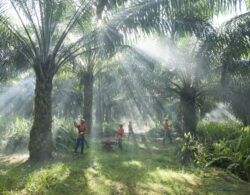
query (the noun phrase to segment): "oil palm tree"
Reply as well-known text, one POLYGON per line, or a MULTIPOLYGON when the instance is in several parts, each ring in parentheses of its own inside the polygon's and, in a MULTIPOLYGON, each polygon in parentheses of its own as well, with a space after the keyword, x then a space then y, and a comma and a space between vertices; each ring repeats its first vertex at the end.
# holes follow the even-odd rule
POLYGON ((86 124, 88 128, 89 132, 91 132, 92 124, 92 115, 93 95, 93 90, 94 84, 95 74, 100 63, 100 61, 98 64, 98 56, 97 52, 89 50, 84 56, 82 55, 75 59, 73 63, 78 65, 77 69, 77 73, 80 80, 81 100, 81 104, 82 115, 85 120, 86 120, 86 124))
MULTIPOLYGON (((137 49, 133 50, 132 54, 136 55, 137 60, 136 60, 130 64, 135 67, 132 68, 140 82, 142 87, 147 88, 153 98, 160 100, 165 99, 165 101, 170 98, 170 101, 178 100, 179 102, 181 115, 180 120, 183 120, 184 124, 184 131, 191 132, 194 136, 196 133, 196 128, 198 120, 197 115, 198 111, 198 107, 202 98, 212 93, 216 84, 210 81, 208 72, 204 72, 204 69, 200 69, 200 57, 195 49, 200 44, 196 45, 191 41, 187 41, 191 44, 185 45, 185 51, 170 44, 171 51, 175 53, 168 62, 162 62, 152 56, 148 56, 144 52, 137 49)), ((164 38, 160 38, 159 42, 164 45, 164 38)))
MULTIPOLYGON (((59 69, 63 65, 74 56, 79 49, 86 42, 91 41, 90 36, 86 41, 86 37, 82 36, 76 41, 70 44, 66 43, 67 36, 74 26, 79 18, 85 16, 92 3, 91 1, 85 1, 73 14, 69 14, 70 18, 66 26, 61 23, 67 13, 66 7, 73 4, 71 1, 47 1, 43 0, 33 1, 20 1, 10 0, 11 3, 20 21, 24 31, 22 34, 11 25, 7 24, 8 28, 12 31, 25 48, 25 52, 24 55, 36 74, 35 99, 35 105, 33 125, 30 134, 30 140, 29 144, 30 160, 34 160, 36 161, 51 158, 53 146, 51 128, 52 121, 51 108, 51 97, 53 77, 59 69), (25 15, 26 21, 24 18, 25 15)), ((75 8, 70 7, 74 10, 75 8)))
POLYGON ((217 30, 215 34, 208 38, 204 44, 204 47, 202 51, 203 54, 210 57, 210 59, 215 59, 217 66, 213 65, 213 66, 209 68, 217 68, 220 75, 220 80, 221 84, 220 91, 222 101, 228 102, 230 103, 235 114, 242 121, 245 126, 249 125, 250 121, 249 103, 248 99, 249 93, 249 88, 247 84, 249 80, 250 69, 249 52, 250 44, 249 40, 250 26, 250 11, 245 13, 231 19, 225 23, 217 30))

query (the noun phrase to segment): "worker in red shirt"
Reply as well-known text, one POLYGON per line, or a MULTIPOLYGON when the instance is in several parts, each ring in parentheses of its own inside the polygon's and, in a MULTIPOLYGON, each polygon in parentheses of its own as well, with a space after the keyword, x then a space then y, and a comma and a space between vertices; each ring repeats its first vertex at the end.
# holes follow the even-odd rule
POLYGON ((135 137, 134 132, 132 127, 132 123, 133 122, 129 121, 128 130, 129 131, 128 136, 128 140, 129 142, 129 137, 132 136, 133 136, 133 137, 135 141, 135 137))
POLYGON ((81 121, 81 124, 76 124, 78 123, 74 122, 74 125, 77 129, 78 127, 78 132, 76 140, 75 152, 74 152, 76 155, 77 151, 77 150, 81 142, 81 154, 83 154, 85 135, 85 134, 89 133, 88 132, 87 128, 85 124, 85 120, 83 118, 81 121))
POLYGON ((121 151, 122 149, 122 138, 124 137, 124 133, 123 124, 120 124, 120 128, 119 128, 117 133, 116 136, 118 139, 118 145, 121 151))
POLYGON ((165 118, 164 121, 164 133, 163 144, 165 144, 167 136, 168 138, 169 136, 170 142, 171 143, 172 143, 172 139, 171 134, 169 128, 170 127, 172 126, 169 124, 168 123, 168 118, 165 118))

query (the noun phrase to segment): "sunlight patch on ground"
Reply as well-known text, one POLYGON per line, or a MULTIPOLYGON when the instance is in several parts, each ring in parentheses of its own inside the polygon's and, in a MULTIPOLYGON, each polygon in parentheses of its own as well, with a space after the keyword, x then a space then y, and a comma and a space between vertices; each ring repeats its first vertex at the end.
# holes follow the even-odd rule
POLYGON ((171 193, 171 187, 173 186, 168 186, 163 184, 157 183, 149 183, 148 186, 149 184, 148 188, 149 186, 150 191, 156 192, 158 194, 159 194, 158 192, 166 192, 171 193))
MULTIPOLYGON (((152 195, 165 194, 217 194, 222 189, 232 189, 232 194, 248 194, 247 184, 231 177, 226 173, 221 170, 213 169, 208 169, 206 173, 201 173, 191 169, 187 169, 177 164, 177 167, 170 169, 171 165, 176 162, 168 160, 173 155, 169 156, 169 146, 166 150, 162 150, 162 154, 146 153, 138 155, 137 153, 133 155, 125 152, 121 155, 98 151, 91 153, 92 156, 79 156, 70 161, 62 162, 45 163, 42 167, 39 165, 33 167, 26 163, 21 166, 17 166, 8 170, 7 175, 0 173, 5 177, 0 178, 0 186, 9 194, 98 194, 102 195, 111 194, 148 194, 152 195), (240 191, 245 193, 237 193, 240 191)), ((4 164, 8 164, 7 160, 4 164)))
POLYGON ((142 167, 142 165, 140 161, 130 160, 132 161, 124 162, 123 161, 123 165, 130 167, 132 165, 133 166, 142 167))
POLYGON ((176 179, 180 181, 186 182, 187 181, 192 184, 195 185, 197 184, 198 180, 198 178, 194 175, 191 174, 178 172, 170 170, 163 169, 157 168, 156 170, 150 173, 148 174, 150 174, 152 178, 156 178, 160 177, 162 179, 166 181, 170 180, 174 180, 176 179))
POLYGON ((108 192, 112 193, 111 194, 115 192, 116 193, 121 193, 125 187, 121 182, 108 179, 108 178, 103 175, 99 174, 101 173, 92 168, 88 168, 86 172, 86 177, 88 181, 88 184, 91 194, 95 193, 100 194, 104 194, 108 192))
POLYGON ((56 164, 56 165, 49 168, 46 167, 37 172, 33 173, 31 178, 33 179, 29 182, 34 182, 34 180, 40 181, 41 183, 45 181, 54 180, 56 178, 60 181, 64 181, 70 174, 70 173, 69 169, 64 167, 63 164, 56 164))
POLYGON ((13 190, 13 194, 45 194, 49 193, 50 188, 55 186, 60 187, 60 185, 64 184, 64 181, 69 177, 70 173, 69 169, 65 168, 63 164, 64 163, 60 163, 49 167, 46 166, 38 171, 32 171, 32 167, 29 165, 28 167, 22 168, 22 171, 24 175, 28 172, 30 172, 30 173, 26 175, 25 179, 19 180, 17 186, 19 186, 16 190, 19 190, 16 193, 13 190), (23 190, 19 191, 21 188, 23 190))
POLYGON ((22 163, 26 161, 27 160, 28 160, 29 155, 27 154, 15 154, 13 155, 8 155, 6 156, 0 155, 0 162, 1 164, 8 163, 9 165, 18 163, 22 163))
MULTIPOLYGON (((192 174, 178 172, 170 170, 163 169, 157 168, 157 169, 149 173, 149 178, 147 181, 147 185, 149 185, 152 190, 155 190, 160 189, 160 191, 163 191, 167 193, 177 193, 182 192, 183 188, 188 193, 193 193, 193 187, 197 186, 201 183, 200 179, 196 176, 192 174)), ((142 184, 145 185, 145 184, 146 183, 142 184)))
MULTIPOLYGON (((155 146, 152 146, 152 150, 159 151, 160 151, 160 148, 155 146)), ((161 140, 160 139, 160 141, 161 141, 161 140)))
POLYGON ((146 149, 146 148, 145 144, 143 144, 139 143, 138 145, 140 149, 146 149))

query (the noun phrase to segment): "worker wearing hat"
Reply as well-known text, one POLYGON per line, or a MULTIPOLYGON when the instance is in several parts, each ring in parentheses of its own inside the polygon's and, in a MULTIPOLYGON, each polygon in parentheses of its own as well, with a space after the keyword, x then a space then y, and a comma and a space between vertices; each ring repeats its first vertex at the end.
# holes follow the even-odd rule
POLYGON ((169 136, 170 142, 171 143, 172 143, 172 139, 169 128, 170 127, 172 126, 168 124, 168 118, 165 118, 164 121, 164 133, 163 144, 165 144, 167 136, 168 138, 169 136))
POLYGON ((83 119, 81 119, 81 124, 76 124, 78 123, 74 122, 74 125, 77 129, 78 127, 78 132, 76 140, 75 153, 77 153, 77 150, 81 142, 81 154, 83 154, 84 144, 84 140, 85 134, 89 133, 88 132, 87 128, 85 124, 85 120, 83 119))
POLYGON ((124 137, 124 133, 123 124, 118 125, 121 127, 119 128, 117 133, 116 136, 118 139, 118 145, 121 151, 122 149, 122 138, 124 137))

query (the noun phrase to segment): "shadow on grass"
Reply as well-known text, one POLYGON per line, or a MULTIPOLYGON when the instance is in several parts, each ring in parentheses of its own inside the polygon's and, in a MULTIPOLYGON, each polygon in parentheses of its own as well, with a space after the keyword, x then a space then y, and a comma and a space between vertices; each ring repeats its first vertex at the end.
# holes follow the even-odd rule
POLYGON ((0 163, 5 166, 0 167, 0 194, 4 192, 7 193, 15 192, 18 194, 111 194, 210 194, 224 193, 225 190, 230 190, 230 194, 248 194, 249 190, 248 191, 246 183, 237 183, 238 180, 229 180, 227 174, 213 169, 210 174, 204 174, 189 166, 185 167, 178 162, 177 155, 176 146, 168 144, 165 146, 157 142, 153 143, 149 142, 144 143, 140 142, 123 142, 124 150, 120 151, 117 146, 111 151, 102 150, 100 140, 95 140, 90 148, 85 155, 64 154, 59 158, 50 162, 32 165, 30 163, 24 162, 8 165, 11 161, 6 161, 2 162, 0 156, 0 163))
MULTIPOLYGON (((219 177, 215 179, 212 177, 204 178, 201 172, 195 167, 189 165, 185 166, 181 165, 178 160, 176 148, 174 144, 163 146, 162 143, 153 143, 153 146, 150 142, 142 143, 124 142, 124 151, 119 151, 117 147, 113 152, 105 152, 94 149, 94 153, 98 166, 95 168, 97 176, 101 176, 107 182, 98 183, 98 185, 102 185, 104 189, 110 189, 108 194, 209 194, 207 193, 217 194, 219 189, 223 192, 225 190, 230 189, 232 194, 239 194, 237 190, 241 190, 241 186, 237 184, 231 190, 232 182, 228 182, 219 177)), ((245 182, 243 185, 245 190, 243 194, 247 191, 245 182)))
MULTIPOLYGON (((154 146, 154 149, 149 142, 144 143, 136 142, 137 143, 131 142, 127 143, 124 143, 124 150, 120 151, 117 149, 112 152, 114 153, 107 152, 105 156, 101 151, 97 152, 95 149, 98 159, 99 163, 99 167, 98 172, 111 182, 107 182, 103 185, 108 185, 109 188, 113 188, 113 193, 119 193, 119 189, 122 189, 125 194, 141 194, 141 189, 145 188, 143 184, 149 184, 152 177, 150 174, 158 169, 164 169, 168 167, 175 168, 181 168, 172 160, 175 158, 174 153, 174 146, 171 146, 172 150, 170 150, 170 147, 166 149, 160 146, 154 146), (165 151, 166 156, 161 152, 165 151)), ((146 195, 149 188, 146 186, 146 195)), ((182 180, 183 182, 187 181, 182 180)))
MULTIPOLYGON (((7 194, 11 193, 24 194, 74 194, 80 193, 79 194, 88 192, 88 188, 89 189, 87 180, 84 174, 84 170, 88 167, 88 163, 89 159, 85 156, 73 156, 73 154, 67 154, 65 158, 52 160, 47 162, 39 163, 35 164, 27 161, 26 162, 20 161, 15 163, 9 164, 10 160, 4 160, 0 157, 0 176, 0 194, 7 194)), ((5 159, 9 159, 6 156, 5 159)))

